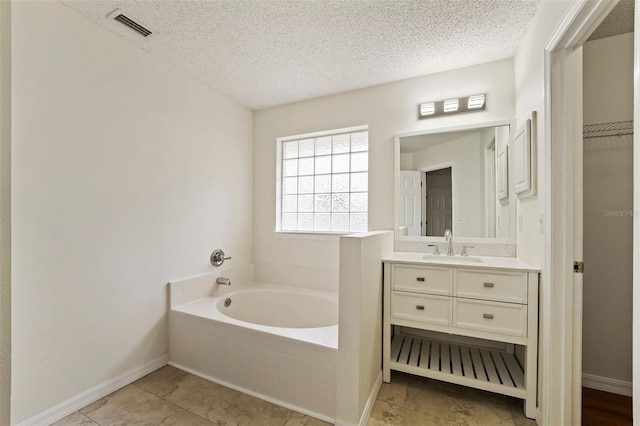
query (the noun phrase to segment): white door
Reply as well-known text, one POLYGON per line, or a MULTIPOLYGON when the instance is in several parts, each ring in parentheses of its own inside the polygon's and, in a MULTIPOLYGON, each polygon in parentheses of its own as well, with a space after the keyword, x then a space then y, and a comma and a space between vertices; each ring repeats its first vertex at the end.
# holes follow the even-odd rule
POLYGON ((421 236, 421 179, 419 171, 400 171, 400 192, 399 209, 400 227, 406 227, 407 235, 412 236, 421 236))

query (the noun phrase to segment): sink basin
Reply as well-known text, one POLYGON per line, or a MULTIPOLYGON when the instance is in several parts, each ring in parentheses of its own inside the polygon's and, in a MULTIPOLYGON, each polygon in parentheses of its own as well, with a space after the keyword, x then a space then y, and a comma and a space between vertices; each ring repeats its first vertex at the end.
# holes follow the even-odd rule
POLYGON ((428 254, 423 256, 423 260, 430 260, 435 262, 450 263, 456 263, 460 262, 471 263, 481 263, 483 262, 481 258, 472 256, 462 256, 458 255, 456 256, 438 255, 428 254))

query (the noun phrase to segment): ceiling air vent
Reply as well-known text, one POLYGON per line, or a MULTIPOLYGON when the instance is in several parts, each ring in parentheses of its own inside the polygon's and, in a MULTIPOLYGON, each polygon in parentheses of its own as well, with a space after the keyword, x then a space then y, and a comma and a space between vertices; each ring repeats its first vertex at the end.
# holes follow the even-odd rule
POLYGON ((120 10, 117 9, 108 16, 112 17, 116 21, 122 24, 135 31, 144 37, 147 37, 152 34, 152 32, 137 22, 123 14, 120 10))

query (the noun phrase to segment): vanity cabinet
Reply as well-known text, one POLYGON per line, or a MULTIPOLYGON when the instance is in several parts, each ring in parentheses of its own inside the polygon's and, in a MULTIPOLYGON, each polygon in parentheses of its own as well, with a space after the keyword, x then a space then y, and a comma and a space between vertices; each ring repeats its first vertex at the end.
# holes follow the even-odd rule
POLYGON ((446 259, 448 264, 419 261, 419 256, 399 253, 384 260, 383 380, 390 383, 390 371, 395 370, 490 391, 523 399, 526 417, 535 418, 537 390, 538 290, 538 271, 514 259, 493 260, 483 257, 482 267, 463 260, 456 262, 446 259))

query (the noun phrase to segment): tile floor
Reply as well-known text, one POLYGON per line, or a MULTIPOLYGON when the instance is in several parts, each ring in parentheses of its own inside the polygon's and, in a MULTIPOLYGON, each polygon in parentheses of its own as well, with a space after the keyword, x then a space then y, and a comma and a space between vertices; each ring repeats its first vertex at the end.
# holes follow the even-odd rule
MULTIPOLYGON (((266 402, 213 383, 170 366, 166 366, 54 423, 55 426, 80 426, 171 425, 182 426, 229 425, 259 425, 306 426, 327 425, 327 423, 266 402)), ((394 372, 391 384, 383 384, 372 412, 368 425, 404 425, 408 426, 427 425, 535 425, 534 421, 526 419, 522 413, 522 401, 486 392, 394 372)))

